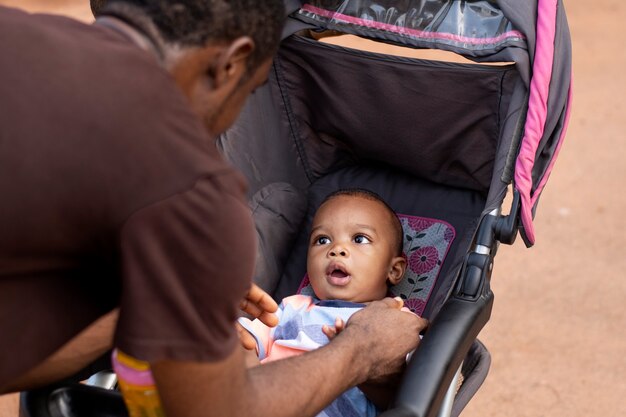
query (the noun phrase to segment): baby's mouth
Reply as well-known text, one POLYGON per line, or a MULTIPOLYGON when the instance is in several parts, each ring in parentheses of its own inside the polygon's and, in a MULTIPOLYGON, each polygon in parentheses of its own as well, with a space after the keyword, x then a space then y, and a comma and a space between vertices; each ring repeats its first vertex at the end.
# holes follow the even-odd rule
POLYGON ((336 286, 343 286, 347 285, 350 281, 351 277, 343 265, 330 265, 327 271, 327 279, 330 284, 336 286))

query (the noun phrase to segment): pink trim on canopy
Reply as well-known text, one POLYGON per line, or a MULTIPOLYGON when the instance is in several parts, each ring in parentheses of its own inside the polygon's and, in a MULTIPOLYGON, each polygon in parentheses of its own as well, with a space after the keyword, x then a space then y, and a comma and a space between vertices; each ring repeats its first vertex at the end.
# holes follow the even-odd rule
POLYGON ((571 81, 568 92, 568 101, 565 115, 563 128, 561 133, 553 156, 544 175, 531 199, 531 204, 534 206, 538 199, 547 181, 555 163, 566 134, 570 116, 571 112, 571 105, 573 97, 573 86, 571 81))
POLYGON ((485 45, 494 44, 510 38, 517 38, 524 39, 524 35, 520 32, 515 30, 506 32, 496 37, 484 38, 474 38, 446 33, 431 32, 419 30, 363 19, 316 7, 309 4, 305 4, 300 9, 329 19, 337 20, 356 25, 373 28, 386 31, 422 38, 446 40, 477 45, 485 45))
MULTIPOLYGON (((532 209, 543 188, 551 170, 565 134, 565 128, 561 134, 555 154, 541 182, 537 188, 533 196, 531 196, 532 184, 532 170, 540 141, 543 136, 548 111, 547 107, 554 57, 554 45, 556 29, 557 0, 538 0, 536 46, 530 90, 529 104, 524 133, 516 163, 515 172, 515 187, 519 191, 521 199, 521 219, 527 239, 532 245, 535 241, 532 209)), ((568 101, 566 113, 566 123, 569 116, 570 102, 568 101)))

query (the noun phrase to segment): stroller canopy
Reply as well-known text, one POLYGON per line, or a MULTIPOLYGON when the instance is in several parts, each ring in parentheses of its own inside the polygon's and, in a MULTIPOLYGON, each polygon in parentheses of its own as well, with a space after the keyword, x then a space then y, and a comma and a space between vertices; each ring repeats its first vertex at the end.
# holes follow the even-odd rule
POLYGON ((571 104, 571 47, 568 27, 561 0, 539 0, 535 2, 521 2, 513 0, 477 1, 450 0, 446 1, 424 0, 391 1, 387 0, 318 0, 302 1, 286 0, 289 15, 284 37, 306 28, 317 30, 328 29, 410 47, 440 49, 457 53, 477 62, 514 62, 522 82, 513 96, 519 101, 518 105, 513 104, 505 122, 502 136, 510 141, 510 147, 498 153, 494 169, 494 178, 498 178, 500 183, 493 182, 489 201, 501 201, 500 194, 512 181, 521 198, 520 216, 522 236, 529 247, 535 242, 533 219, 538 200, 548 178, 565 135, 571 104))

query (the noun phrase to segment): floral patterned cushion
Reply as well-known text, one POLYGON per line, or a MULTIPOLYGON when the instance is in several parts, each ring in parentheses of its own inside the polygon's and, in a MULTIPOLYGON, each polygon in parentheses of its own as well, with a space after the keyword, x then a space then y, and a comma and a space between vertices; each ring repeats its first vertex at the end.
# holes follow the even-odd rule
MULTIPOLYGON (((403 228, 404 236, 403 253, 407 260, 407 268, 403 280, 398 284, 390 288, 390 295, 401 297, 409 309, 418 315, 422 314, 437 280, 443 263, 456 234, 455 230, 449 223, 435 219, 399 214, 398 215, 403 228)), ((315 296, 306 274, 297 293, 315 296)))

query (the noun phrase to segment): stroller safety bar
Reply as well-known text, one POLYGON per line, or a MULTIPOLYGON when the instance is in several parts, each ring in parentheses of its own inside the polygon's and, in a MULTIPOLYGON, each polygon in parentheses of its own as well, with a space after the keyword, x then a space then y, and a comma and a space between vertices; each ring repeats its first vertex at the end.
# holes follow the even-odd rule
POLYGON ((443 403, 437 416, 438 417, 450 417, 457 389, 458 383, 461 373, 462 366, 460 366, 457 371, 448 389, 444 398, 443 403))
POLYGON ((456 296, 447 301, 422 340, 407 368, 400 391, 396 399, 394 407, 380 416, 391 417, 411 416, 418 417, 435 417, 440 409, 449 386, 469 349, 479 332, 489 319, 493 302, 493 294, 487 289, 477 300, 473 301, 464 299, 456 296))
POLYGON ((514 188, 513 191, 513 200, 511 205, 511 209, 509 214, 505 216, 499 216, 494 225, 494 230, 495 238, 500 242, 505 244, 512 245, 515 241, 518 233, 520 222, 521 199, 519 191, 514 188))

